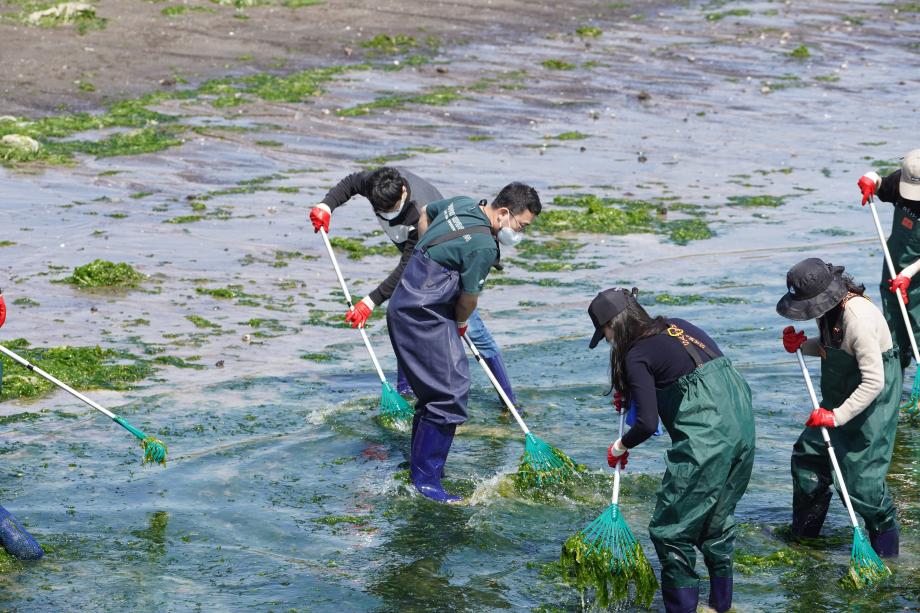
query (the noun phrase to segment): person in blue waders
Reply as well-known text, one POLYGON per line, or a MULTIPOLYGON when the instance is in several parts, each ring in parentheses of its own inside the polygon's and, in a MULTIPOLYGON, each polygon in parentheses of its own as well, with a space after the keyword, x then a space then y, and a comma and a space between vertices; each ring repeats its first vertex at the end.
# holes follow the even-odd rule
POLYGON ((417 490, 426 497, 441 502, 455 502, 461 499, 445 492, 441 483, 444 467, 457 426, 466 421, 469 390, 469 366, 462 336, 468 332, 469 320, 475 310, 487 276, 499 255, 498 242, 511 246, 519 241, 524 230, 541 211, 541 202, 535 189, 521 183, 512 183, 503 188, 491 204, 466 197, 457 197, 430 203, 420 209, 419 240, 391 298, 387 314, 388 331, 396 354, 417 397, 410 449, 410 477, 417 490))
POLYGON ((608 448, 608 464, 626 466, 629 451, 655 434, 660 418, 672 440, 666 456, 666 468, 648 530, 661 564, 662 596, 667 613, 696 613, 699 596, 699 577, 695 570, 696 550, 701 552, 710 577, 709 606, 720 613, 731 609, 733 585, 734 510, 749 484, 754 459, 755 433, 750 387, 705 331, 685 320, 649 316, 636 299, 637 289, 612 288, 599 293, 587 310, 596 330, 589 346, 592 350, 604 337, 611 344, 610 369, 612 388, 620 393, 619 402, 635 402, 637 409, 635 424, 608 448))
MULTIPOLYGON (((371 292, 355 305, 354 309, 346 313, 346 320, 354 327, 363 327, 375 308, 390 298, 413 252, 418 239, 419 208, 433 202, 443 200, 443 195, 431 183, 402 168, 382 167, 376 170, 351 173, 329 191, 320 203, 311 210, 310 219, 316 233, 322 228, 329 233, 332 212, 357 195, 367 198, 382 229, 401 253, 399 262, 389 275, 371 292)), ((476 310, 468 318, 468 335, 483 357, 512 403, 516 402, 510 379, 499 348, 476 310)), ((397 369, 397 391, 406 396, 413 392, 399 363, 397 369)))
POLYGON ((854 510, 864 519, 872 546, 881 557, 896 557, 899 552, 899 533, 896 507, 886 483, 897 431, 902 379, 899 353, 882 313, 865 295, 865 287, 855 283, 842 266, 834 266, 817 258, 810 258, 797 263, 787 274, 787 292, 775 308, 781 316, 798 321, 817 319, 819 336, 811 340, 791 326, 783 330, 783 347, 792 354, 799 348, 805 355, 821 357, 821 407, 810 411, 806 426, 793 447, 791 462, 793 485, 792 533, 797 537, 817 538, 824 523, 831 500, 832 470, 820 426, 828 429, 854 510))
MULTIPOLYGON (((43 556, 43 552, 39 544, 32 536, 15 518, 11 513, 0 505, 0 545, 11 555, 22 560, 37 560, 43 556)), ((5 323, 6 315, 6 308, 3 296, 0 289, 0 328, 5 323)), ((0 364, 0 386, 2 386, 2 364, 0 364)))

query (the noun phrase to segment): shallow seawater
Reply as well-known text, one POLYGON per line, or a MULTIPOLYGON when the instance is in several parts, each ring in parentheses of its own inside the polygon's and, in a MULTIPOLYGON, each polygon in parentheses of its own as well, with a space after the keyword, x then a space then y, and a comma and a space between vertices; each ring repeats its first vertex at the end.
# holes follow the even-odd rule
MULTIPOLYGON (((889 479, 902 522, 902 554, 884 585, 856 595, 837 587, 849 557, 850 534, 843 505, 833 503, 822 540, 805 546, 786 539, 791 503, 789 455, 809 408, 797 363, 780 346, 783 321, 774 311, 789 266, 812 254, 848 267, 877 303, 881 259, 870 215, 857 204, 856 178, 916 147, 916 112, 909 91, 920 26, 917 14, 854 2, 815 2, 799 5, 737 2, 751 14, 706 18, 727 8, 682 5, 624 22, 596 21, 604 33, 587 44, 565 23, 554 38, 444 50, 434 65, 394 72, 367 70, 338 79, 309 104, 253 105, 225 117, 206 105, 169 102, 162 109, 197 125, 237 122, 259 131, 196 134, 180 147, 145 156, 80 160, 79 165, 30 174, 0 169, 1 235, 5 298, 32 298, 39 306, 11 308, 2 339, 25 337, 36 346, 79 345, 195 358, 205 370, 164 366, 131 392, 94 391, 91 396, 170 445, 167 467, 141 467, 141 450, 127 432, 63 394, 0 405, 0 416, 52 410, 0 425, 0 499, 50 551, 43 561, 0 574, 0 610, 175 610, 354 611, 579 610, 583 600, 553 570, 563 541, 594 518, 609 502, 611 475, 603 459, 617 428, 606 391, 606 353, 586 350, 591 326, 584 310, 597 289, 636 284, 651 312, 689 319, 709 331, 754 390, 758 448, 753 480, 737 511, 739 556, 768 556, 780 550, 790 564, 752 564, 735 574, 736 611, 904 611, 920 607, 920 429, 901 424, 889 479), (357 333, 334 325, 342 300, 320 240, 308 229, 307 208, 361 160, 409 152, 399 164, 432 180, 446 195, 490 197, 511 179, 532 182, 550 209, 554 197, 579 193, 659 203, 667 222, 700 213, 716 237, 677 245, 664 234, 531 236, 574 239, 582 245, 537 269, 509 264, 502 279, 525 279, 527 284, 493 283, 480 301, 484 318, 502 347, 527 423, 536 434, 588 467, 578 484, 535 500, 509 486, 525 441, 474 364, 469 422, 458 432, 447 467, 449 483, 468 496, 468 504, 447 507, 419 498, 404 481, 409 437, 375 422, 378 383, 357 333), (96 258, 128 263, 149 277, 130 293, 89 292, 55 282, 96 258), (341 119, 334 113, 397 91, 415 93, 446 85, 461 87, 464 97, 446 106, 413 105, 341 119), (273 190, 225 193, 242 182, 270 175, 273 190), (783 197, 780 206, 737 206, 757 196, 783 197), (206 204, 200 222, 163 223, 193 213, 195 201, 206 204), (546 60, 569 62, 574 70, 546 70, 546 60), (195 290, 234 289, 233 299, 195 290), (800 44, 811 50, 807 60, 789 55, 800 44), (587 139, 552 138, 575 130, 587 139), (196 315, 218 327, 195 328, 196 315)), ((646 530, 668 442, 665 435, 632 452, 621 498, 624 515, 659 570, 646 530)), ((340 262, 356 297, 369 291, 394 263, 384 255, 349 261, 342 252, 340 262)), ((332 235, 359 238, 376 227, 366 203, 355 201, 333 216, 332 235)), ((395 366, 382 318, 368 330, 389 377, 395 366)))

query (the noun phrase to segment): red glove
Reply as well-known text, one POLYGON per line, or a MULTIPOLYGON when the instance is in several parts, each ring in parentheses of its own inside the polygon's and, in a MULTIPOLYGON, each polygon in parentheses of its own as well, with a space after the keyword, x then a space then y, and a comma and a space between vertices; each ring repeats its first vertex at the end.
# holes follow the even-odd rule
POLYGON ((862 202, 863 206, 872 199, 875 194, 881 179, 879 175, 875 172, 871 172, 861 176, 857 183, 859 188, 863 195, 862 202))
POLYGON ((833 412, 820 407, 813 410, 805 424, 808 427, 817 427, 834 428, 836 425, 833 412))
POLYGON ((783 345, 787 352, 794 353, 804 344, 807 339, 803 331, 796 332, 793 326, 788 326, 783 331, 783 345))
POLYGON ((361 327, 365 327, 367 319, 371 316, 374 307, 374 303, 367 297, 365 297, 350 310, 346 314, 345 321, 351 323, 352 328, 361 327))
POLYGON ((613 397, 613 404, 617 413, 621 412, 623 407, 623 403, 624 397, 622 393, 616 390, 613 397))
POLYGON ((0 292, 0 327, 2 327, 5 322, 6 316, 6 307, 4 299, 1 290, 0 292))
POLYGON ((330 212, 325 205, 316 205, 311 211, 309 217, 316 234, 322 228, 328 233, 329 231, 331 216, 330 212))
POLYGON ((463 337, 464 336, 468 329, 468 324, 467 320, 462 322, 457 322, 458 336, 463 337))
POLYGON ((618 464, 621 469, 625 469, 628 460, 629 452, 624 447, 622 451, 618 451, 616 446, 620 439, 619 439, 608 447, 607 457, 608 465, 612 468, 616 468, 618 464))
POLYGON ((908 304, 908 297, 907 290, 911 282, 911 278, 900 274, 897 277, 889 281, 889 290, 893 293, 900 291, 904 305, 908 304))

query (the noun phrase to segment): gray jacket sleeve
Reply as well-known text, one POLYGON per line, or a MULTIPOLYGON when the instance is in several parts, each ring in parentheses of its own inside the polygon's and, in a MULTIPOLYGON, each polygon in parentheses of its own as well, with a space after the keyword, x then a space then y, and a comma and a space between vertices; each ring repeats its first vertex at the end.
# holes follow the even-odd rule
POLYGON ((373 171, 363 171, 348 175, 327 193, 322 202, 328 206, 332 212, 338 207, 345 204, 349 200, 357 194, 368 198, 371 188, 370 177, 373 171))

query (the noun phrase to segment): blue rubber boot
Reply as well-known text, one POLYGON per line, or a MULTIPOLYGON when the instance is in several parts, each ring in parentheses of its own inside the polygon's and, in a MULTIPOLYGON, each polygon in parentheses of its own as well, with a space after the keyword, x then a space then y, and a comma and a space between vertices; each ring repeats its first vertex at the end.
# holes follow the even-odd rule
POLYGON ((729 610, 731 607, 733 591, 733 577, 722 577, 710 576, 710 589, 708 605, 718 613, 723 613, 729 610))
POLYGON ((872 547, 880 557, 897 557, 899 554, 899 531, 897 526, 886 531, 879 533, 870 532, 869 536, 872 547))
POLYGON ((21 560, 37 560, 43 556, 43 551, 38 543, 19 523, 6 509, 0 506, 0 544, 11 555, 21 560))
POLYGON ((511 384, 505 365, 500 354, 490 357, 483 357, 484 361, 492 372, 501 387, 512 403, 516 406, 517 402, 511 384))
POLYGON ((441 478, 457 425, 436 425, 425 419, 420 419, 412 443, 410 462, 410 477, 418 492, 431 499, 440 502, 458 502, 462 498, 450 495, 443 489, 441 478))
POLYGON ((397 364, 397 376, 396 391, 401 395, 414 397, 415 395, 401 367, 397 364))
POLYGON ((662 588, 662 594, 666 613, 696 613, 698 603, 699 591, 699 587, 692 587, 690 588, 662 588))

